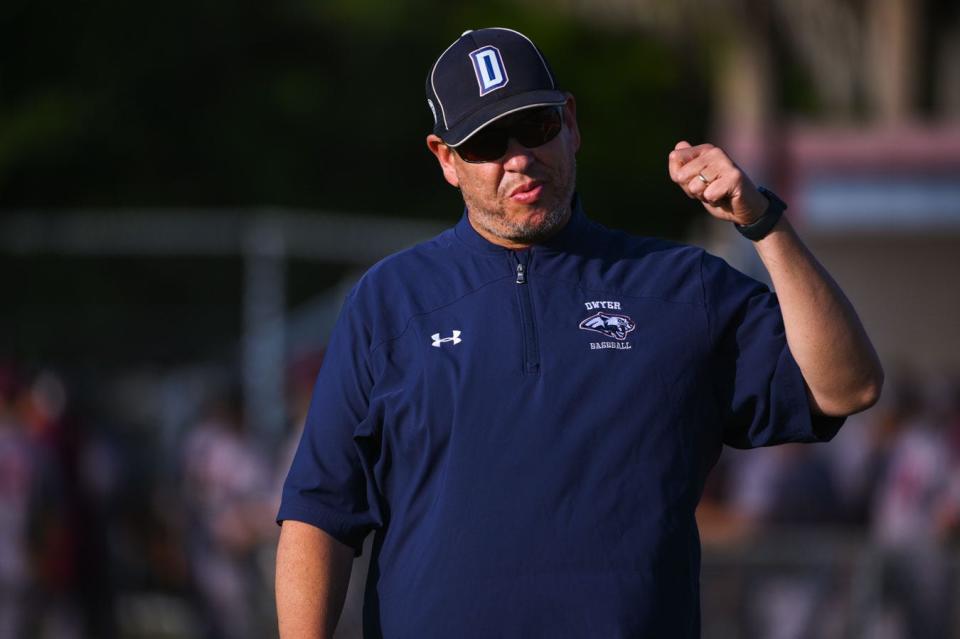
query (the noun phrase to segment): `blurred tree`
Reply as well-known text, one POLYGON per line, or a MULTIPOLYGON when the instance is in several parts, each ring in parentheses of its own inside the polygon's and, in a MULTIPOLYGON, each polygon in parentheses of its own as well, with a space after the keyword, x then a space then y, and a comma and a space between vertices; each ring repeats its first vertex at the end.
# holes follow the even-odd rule
POLYGON ((707 119, 707 86, 699 64, 688 49, 667 46, 653 34, 615 25, 598 26, 530 4, 495 0, 482 6, 435 0, 280 0, 274 3, 201 1, 148 4, 101 0, 77 6, 43 0, 8 0, 0 14, 0 207, 224 206, 277 205, 456 219, 461 205, 455 191, 446 188, 422 142, 431 122, 423 97, 424 77, 435 56, 464 29, 507 24, 529 33, 548 54, 564 87, 576 93, 585 142, 580 160, 581 190, 590 211, 601 220, 642 232, 680 236, 693 209, 676 196, 666 176, 665 157, 677 138, 702 139, 707 119))
MULTIPOLYGON (((649 28, 614 23, 601 25, 527 2, 466 3, 435 0, 303 0, 145 3, 96 0, 79 5, 45 0, 6 0, 0 12, 0 209, 31 208, 62 216, 79 207, 124 210, 131 207, 202 207, 285 207, 457 220, 463 205, 458 193, 444 182, 423 140, 433 124, 424 96, 424 80, 435 57, 466 29, 508 25, 529 34, 546 51, 563 87, 576 93, 583 143, 579 159, 579 187, 589 214, 603 223, 646 234, 682 238, 691 217, 703 214, 668 181, 665 157, 677 139, 703 140, 708 120, 707 62, 696 48, 666 43, 649 28)), ((0 353, 30 361, 72 361, 92 366, 131 361, 172 362, 229 354, 240 333, 240 259, 74 258, 0 255, 0 272, 21 273, 5 289, 8 311, 0 315, 0 353)), ((343 269, 329 263, 291 266, 289 300, 296 303, 328 286, 343 269)))

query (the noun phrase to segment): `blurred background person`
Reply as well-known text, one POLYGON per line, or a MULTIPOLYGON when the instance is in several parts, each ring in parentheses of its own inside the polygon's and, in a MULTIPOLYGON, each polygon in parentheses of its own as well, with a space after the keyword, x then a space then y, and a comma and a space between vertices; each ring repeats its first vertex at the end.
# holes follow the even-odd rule
POLYGON ((274 533, 270 511, 273 505, 269 460, 247 437, 238 399, 235 393, 212 398, 196 426, 188 433, 184 446, 183 473, 183 501, 189 515, 186 530, 191 572, 201 599, 206 635, 212 639, 226 639, 262 636, 267 630, 260 626, 263 617, 258 615, 262 602, 259 584, 261 580, 256 553, 260 544, 274 533))
POLYGON ((17 639, 25 636, 28 595, 32 584, 30 567, 28 563, 30 511, 36 487, 37 458, 25 425, 19 418, 16 409, 20 383, 17 374, 10 364, 0 365, 0 636, 17 639))
POLYGON ((947 521, 948 513, 957 512, 955 486, 960 467, 950 440, 956 390, 945 383, 936 381, 923 389, 905 386, 900 389, 897 402, 888 418, 894 434, 885 470, 876 488, 871 533, 879 548, 884 614, 878 615, 878 633, 885 632, 894 637, 929 639, 944 636, 945 629, 952 628, 950 582, 954 578, 952 554, 947 544, 952 523, 947 521))

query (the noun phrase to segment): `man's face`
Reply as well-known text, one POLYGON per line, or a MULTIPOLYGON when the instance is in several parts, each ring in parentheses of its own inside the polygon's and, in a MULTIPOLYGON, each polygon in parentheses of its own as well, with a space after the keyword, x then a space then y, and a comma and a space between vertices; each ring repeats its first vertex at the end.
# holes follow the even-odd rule
POLYGON ((563 127, 557 136, 541 146, 528 149, 511 137, 505 154, 497 160, 479 163, 468 163, 433 134, 427 137, 428 146, 438 158, 447 181, 460 189, 467 208, 470 220, 479 233, 494 243, 513 248, 523 247, 547 238, 560 229, 569 218, 571 200, 575 186, 575 156, 581 141, 575 118, 575 104, 571 95, 563 107, 563 127))

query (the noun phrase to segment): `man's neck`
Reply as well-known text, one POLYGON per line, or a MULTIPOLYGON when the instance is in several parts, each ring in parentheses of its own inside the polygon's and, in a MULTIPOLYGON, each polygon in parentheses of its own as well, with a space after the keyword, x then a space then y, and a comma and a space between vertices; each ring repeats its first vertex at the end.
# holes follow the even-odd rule
POLYGON ((491 243, 505 248, 511 250, 522 250, 541 242, 546 241, 561 231, 569 222, 572 216, 572 207, 568 206, 564 212, 561 221, 551 233, 535 240, 531 241, 518 241, 500 236, 485 228, 478 224, 473 216, 467 207, 467 214, 468 220, 474 230, 482 237, 491 243))

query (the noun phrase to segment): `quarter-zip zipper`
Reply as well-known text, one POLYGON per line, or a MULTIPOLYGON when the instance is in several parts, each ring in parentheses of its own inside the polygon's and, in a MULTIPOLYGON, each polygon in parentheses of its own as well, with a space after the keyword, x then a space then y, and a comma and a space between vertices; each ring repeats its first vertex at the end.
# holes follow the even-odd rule
POLYGON ((529 286, 528 281, 528 267, 530 251, 528 250, 521 253, 513 252, 516 263, 516 281, 518 298, 520 307, 521 323, 523 334, 524 351, 523 358, 523 373, 528 374, 539 374, 539 348, 535 325, 529 286))

